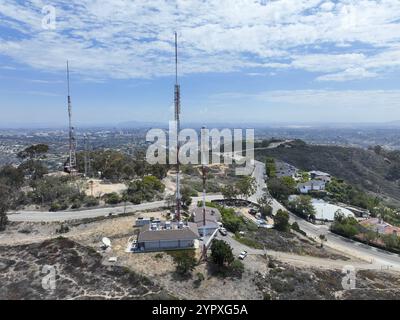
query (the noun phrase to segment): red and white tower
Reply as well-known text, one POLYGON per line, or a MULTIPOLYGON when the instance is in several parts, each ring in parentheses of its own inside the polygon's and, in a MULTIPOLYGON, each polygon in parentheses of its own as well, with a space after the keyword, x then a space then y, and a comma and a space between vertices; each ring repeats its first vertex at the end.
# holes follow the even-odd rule
POLYGON ((76 162, 76 147, 75 130, 72 124, 72 107, 70 93, 69 64, 67 60, 67 84, 68 96, 67 101, 68 105, 69 127, 69 158, 66 164, 65 165, 64 170, 72 175, 76 174, 77 173, 76 162))

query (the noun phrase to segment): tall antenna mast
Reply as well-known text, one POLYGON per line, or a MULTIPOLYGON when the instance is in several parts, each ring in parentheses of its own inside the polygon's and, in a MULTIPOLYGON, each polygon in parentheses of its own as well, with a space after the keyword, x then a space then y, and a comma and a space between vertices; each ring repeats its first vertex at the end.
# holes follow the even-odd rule
POLYGON ((75 137, 74 128, 72 125, 72 109, 70 93, 70 87, 69 68, 69 64, 67 59, 67 79, 68 101, 68 105, 69 127, 69 161, 65 168, 68 173, 72 174, 72 175, 76 173, 76 142, 75 137))
MULTIPOLYGON (((202 202, 203 223, 203 236, 207 235, 206 234, 206 204, 206 183, 207 179, 206 156, 203 151, 202 153, 201 151, 201 166, 203 187, 202 202)), ((205 243, 203 243, 203 248, 202 255, 203 259, 207 259, 207 248, 205 243)), ((201 130, 202 142, 203 147, 206 143, 205 139, 206 140, 205 136, 203 133, 206 128, 204 125, 201 130)))
POLYGON ((179 155, 180 145, 179 141, 180 123, 180 86, 178 83, 178 43, 177 34, 175 31, 175 93, 174 97, 175 107, 175 119, 177 130, 177 155, 176 190, 176 219, 180 222, 181 214, 181 204, 180 183, 180 166, 179 155))
MULTIPOLYGON (((206 188, 207 176, 207 172, 205 156, 202 152, 201 157, 202 155, 201 164, 201 170, 203 181, 203 226, 205 229, 206 223, 206 188)), ((201 128, 202 132, 207 128, 204 126, 201 128)))

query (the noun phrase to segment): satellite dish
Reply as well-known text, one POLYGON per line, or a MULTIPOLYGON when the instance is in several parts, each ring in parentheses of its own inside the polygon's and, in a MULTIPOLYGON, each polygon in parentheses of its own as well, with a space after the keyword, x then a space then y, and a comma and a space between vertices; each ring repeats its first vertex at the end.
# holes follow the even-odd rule
POLYGON ((111 240, 109 238, 105 237, 102 239, 102 243, 107 247, 111 247, 111 240))

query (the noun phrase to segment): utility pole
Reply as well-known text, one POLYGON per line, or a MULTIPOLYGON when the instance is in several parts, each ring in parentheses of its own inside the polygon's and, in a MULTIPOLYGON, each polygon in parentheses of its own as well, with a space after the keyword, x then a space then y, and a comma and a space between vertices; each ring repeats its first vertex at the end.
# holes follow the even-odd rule
POLYGON ((69 172, 71 175, 75 175, 77 171, 76 168, 76 142, 74 128, 72 124, 72 107, 70 93, 70 87, 69 68, 69 64, 67 60, 67 86, 68 96, 67 101, 68 105, 69 127, 69 161, 67 165, 66 166, 65 171, 69 172))
POLYGON ((176 218, 179 222, 181 218, 181 204, 180 183, 180 166, 179 155, 180 145, 179 141, 180 123, 180 110, 181 106, 180 97, 180 86, 178 82, 178 45, 177 34, 175 31, 175 89, 174 93, 175 115, 175 119, 177 131, 176 139, 177 143, 177 155, 176 178, 176 218))
POLYGON ((90 177, 91 175, 91 162, 89 146, 89 138, 87 134, 85 134, 84 137, 84 163, 85 177, 90 177))
POLYGON ((84 176, 87 177, 88 177, 88 158, 87 141, 87 136, 85 133, 84 138, 84 149, 85 147, 84 156, 84 173, 85 171, 84 176))

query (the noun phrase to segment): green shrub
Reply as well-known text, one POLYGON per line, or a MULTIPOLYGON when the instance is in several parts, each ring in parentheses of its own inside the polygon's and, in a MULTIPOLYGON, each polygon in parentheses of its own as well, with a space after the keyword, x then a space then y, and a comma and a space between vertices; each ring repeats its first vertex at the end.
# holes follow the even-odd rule
POLYGON ((57 202, 53 202, 50 207, 49 211, 53 212, 60 211, 68 209, 69 206, 68 205, 66 202, 61 202, 55 201, 57 202))
POLYGON ((205 278, 203 274, 199 272, 200 273, 195 274, 197 275, 197 279, 194 282, 194 284, 196 288, 200 287, 201 283, 201 282, 205 280, 205 278))
POLYGON ((79 200, 75 200, 72 205, 71 208, 73 209, 77 209, 81 207, 82 206, 82 202, 79 200))
POLYGON ((266 160, 266 174, 267 174, 269 178, 275 178, 276 176, 276 170, 275 159, 270 157, 269 156, 266 160))
POLYGON ((269 191, 271 195, 279 201, 283 201, 287 200, 289 196, 296 193, 297 192, 293 185, 291 180, 280 178, 271 178, 273 179, 269 179, 268 186, 269 191))
POLYGON ((361 227, 358 223, 356 219, 352 217, 345 217, 339 210, 335 215, 335 219, 331 226, 332 231, 345 237, 352 238, 360 232, 361 227))
POLYGON ((199 273, 201 272, 197 273, 197 279, 200 281, 204 281, 205 279, 204 275, 202 274, 204 273, 199 273))
POLYGON ((56 229, 56 233, 61 234, 68 233, 70 230, 70 228, 68 227, 69 226, 63 223, 60 227, 56 229))
POLYGON ((141 180, 135 180, 130 182, 127 189, 126 193, 127 197, 131 202, 135 204, 139 204, 145 201, 152 201, 158 195, 164 191, 165 187, 161 181, 157 177, 153 176, 146 176, 141 180))
POLYGON ((49 211, 53 212, 60 211, 61 209, 61 205, 57 202, 53 202, 50 207, 49 211))
POLYGON ((291 211, 297 215, 305 219, 312 219, 312 217, 315 217, 316 212, 314 207, 312 203, 312 198, 309 196, 302 195, 288 203, 288 206, 291 211))
POLYGON ((163 254, 161 253, 157 253, 155 256, 156 259, 162 259, 163 258, 163 254))
POLYGON ((190 274, 193 270, 195 267, 197 263, 194 250, 184 250, 180 251, 176 251, 169 253, 172 255, 174 262, 176 266, 176 272, 182 276, 186 276, 190 274))
POLYGON ((305 231, 301 230, 297 222, 295 222, 291 225, 291 229, 305 236, 307 235, 305 231))
POLYGON ((279 231, 284 232, 288 232, 290 229, 289 219, 289 215, 287 211, 284 211, 280 209, 277 213, 274 218, 274 228, 279 231))
POLYGON ((220 267, 224 267, 225 265, 229 265, 234 261, 234 257, 232 251, 232 249, 226 241, 214 239, 211 246, 211 256, 212 260, 216 265, 220 267))
POLYGON ((117 193, 113 192, 105 195, 104 196, 105 203, 112 205, 117 204, 121 202, 121 198, 117 193))
POLYGON ((264 293, 263 294, 263 300, 271 300, 272 298, 270 294, 266 292, 264 293))
POLYGON ((249 247, 257 249, 263 249, 263 245, 258 242, 255 240, 244 237, 239 236, 241 235, 235 234, 235 240, 236 240, 241 243, 249 247))
POLYGON ((92 196, 87 196, 84 201, 86 207, 93 207, 99 205, 99 200, 96 198, 92 196))
POLYGON ((239 260, 236 259, 231 263, 230 268, 232 272, 232 275, 237 276, 241 276, 243 274, 244 270, 244 264, 239 260))

